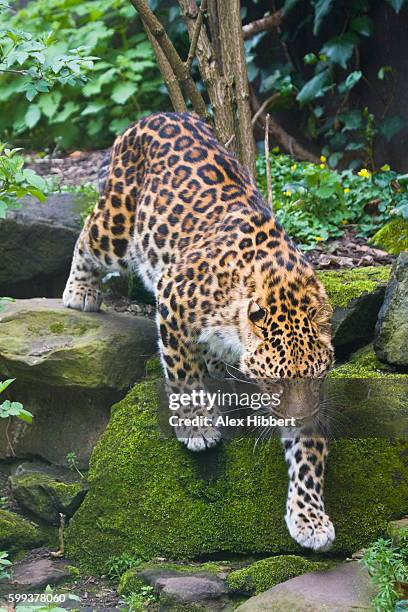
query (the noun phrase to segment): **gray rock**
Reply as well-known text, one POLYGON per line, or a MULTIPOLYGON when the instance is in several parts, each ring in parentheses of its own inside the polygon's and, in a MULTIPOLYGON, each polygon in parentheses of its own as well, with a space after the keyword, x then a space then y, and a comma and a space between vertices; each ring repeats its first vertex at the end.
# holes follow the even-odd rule
POLYGON ((218 579, 211 577, 184 575, 165 577, 157 579, 155 583, 155 589, 160 595, 160 601, 168 603, 170 599, 174 602, 190 603, 207 601, 221 598, 226 592, 224 584, 218 579))
POLYGON ((69 562, 64 560, 54 559, 56 560, 46 559, 41 559, 27 560, 23 560, 13 565, 12 577, 9 584, 16 589, 23 588, 26 590, 32 591, 36 589, 40 589, 48 585, 53 586, 58 584, 65 580, 69 577, 69 573, 67 569, 69 562))
POLYGON ((377 592, 371 583, 367 570, 357 561, 343 563, 332 570, 326 572, 320 571, 310 573, 291 579, 272 588, 257 596, 251 598, 237 608, 237 612, 262 612, 266 611, 287 612, 349 612, 354 609, 363 610, 372 610, 372 600, 377 592))
POLYGON ((379 359, 391 364, 404 367, 408 366, 408 252, 403 252, 399 256, 394 265, 386 292, 384 302, 380 311, 376 328, 376 332, 374 345, 375 351, 379 359))
POLYGON ((156 352, 157 345, 155 323, 149 319, 115 312, 85 313, 64 308, 60 300, 32 299, 9 303, 0 313, 0 379, 17 378, 10 390, 13 399, 19 401, 35 415, 31 425, 14 418, 7 434, 12 447, 6 442, 5 429, 7 423, 0 423, 0 457, 17 456, 37 456, 60 465, 66 464, 65 456, 74 451, 81 466, 86 466, 93 447, 106 426, 112 404, 121 398, 133 383, 144 376, 146 360, 156 352))
POLYGON ((77 194, 55 194, 48 197, 46 201, 42 203, 33 198, 26 198, 19 209, 10 211, 5 219, 0 221, 0 285, 26 281, 40 275, 56 274, 65 269, 71 260, 74 246, 83 224, 81 217, 81 201, 77 194))

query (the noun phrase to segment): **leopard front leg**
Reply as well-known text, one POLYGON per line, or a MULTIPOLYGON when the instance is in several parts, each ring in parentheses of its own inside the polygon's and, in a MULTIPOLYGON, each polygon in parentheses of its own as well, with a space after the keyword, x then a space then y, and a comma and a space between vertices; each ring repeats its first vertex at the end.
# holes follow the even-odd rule
POLYGON ((302 546, 318 551, 328 550, 335 538, 334 528, 328 516, 325 512, 323 498, 323 487, 325 462, 328 454, 327 441, 324 437, 297 437, 293 439, 283 439, 286 461, 288 465, 289 477, 289 484, 285 520, 291 536, 302 546))
MULTIPOLYGON (((208 375, 201 349, 197 343, 192 331, 181 318, 175 316, 165 302, 158 303, 158 314, 159 346, 162 363, 166 378, 166 388, 168 396, 175 398, 186 392, 189 397, 193 397, 193 392, 205 391, 205 379, 208 375)), ((176 416, 177 423, 173 426, 177 439, 185 445, 190 451, 201 451, 216 445, 221 440, 221 433, 213 424, 216 418, 216 407, 208 408, 209 404, 198 399, 195 404, 181 405, 172 416, 176 416), (202 416, 201 423, 197 425, 187 425, 184 420, 202 416)))
POLYGON ((83 229, 77 241, 74 252, 69 279, 68 280, 62 298, 64 306, 69 308, 81 310, 89 312, 99 310, 102 302, 102 295, 100 289, 100 280, 102 268, 95 256, 92 253, 89 243, 88 228, 88 222, 83 229))

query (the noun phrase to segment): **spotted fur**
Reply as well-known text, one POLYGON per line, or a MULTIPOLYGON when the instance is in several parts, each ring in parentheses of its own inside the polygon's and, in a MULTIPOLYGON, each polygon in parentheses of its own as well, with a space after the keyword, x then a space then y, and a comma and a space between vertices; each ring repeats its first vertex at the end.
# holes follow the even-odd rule
MULTIPOLYGON (((225 363, 233 364, 247 376, 265 381, 272 379, 322 379, 332 360, 329 319, 330 311, 325 293, 309 264, 284 231, 261 196, 253 180, 231 153, 218 143, 211 129, 194 114, 154 114, 132 125, 115 141, 107 168, 102 176, 100 201, 88 219, 76 245, 71 272, 63 297, 65 306, 89 311, 99 310, 101 302, 99 279, 108 270, 136 271, 157 298, 157 320, 161 360, 169 383, 198 385, 209 374, 220 377, 225 374, 225 363)), ((284 442, 290 477, 286 521, 291 535, 302 545, 316 549, 327 548, 334 538, 333 527, 324 510, 322 493, 324 465, 327 453, 326 442, 318 436, 303 436, 284 442)), ((191 431, 182 428, 176 435, 192 450, 202 450, 218 442, 221 434, 214 426, 191 431)))

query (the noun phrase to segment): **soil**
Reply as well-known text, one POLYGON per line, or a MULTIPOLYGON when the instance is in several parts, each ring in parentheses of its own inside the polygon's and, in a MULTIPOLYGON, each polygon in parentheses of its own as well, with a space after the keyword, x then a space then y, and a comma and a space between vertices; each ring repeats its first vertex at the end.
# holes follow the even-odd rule
MULTIPOLYGON (((333 269, 383 265, 393 262, 393 257, 385 252, 370 246, 365 238, 359 237, 357 228, 353 226, 345 226, 345 231, 341 238, 326 242, 307 252, 307 257, 316 268, 323 269, 333 269)), ((33 169, 44 178, 51 178, 59 185, 78 186, 91 183, 97 187, 97 178, 99 165, 109 149, 97 151, 75 151, 66 156, 51 156, 39 157, 36 153, 26 156, 27 166, 33 169)))

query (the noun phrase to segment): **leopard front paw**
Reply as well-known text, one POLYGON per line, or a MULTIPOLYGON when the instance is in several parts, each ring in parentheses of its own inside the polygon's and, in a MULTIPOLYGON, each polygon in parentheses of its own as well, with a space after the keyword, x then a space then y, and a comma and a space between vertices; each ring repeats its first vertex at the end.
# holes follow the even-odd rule
POLYGON ((189 451, 200 452, 217 445, 221 439, 221 434, 219 430, 211 425, 207 427, 199 428, 190 428, 184 427, 176 429, 176 433, 177 439, 185 445, 189 451))
POLYGON ((312 507, 308 509, 303 507, 302 511, 288 510, 285 519, 289 532, 293 539, 302 546, 306 548, 310 548, 316 551, 326 551, 330 548, 335 538, 335 531, 332 523, 327 514, 321 511, 317 511, 312 507))
POLYGON ((68 308, 80 310, 87 312, 95 312, 99 311, 102 303, 102 294, 98 288, 82 285, 68 284, 64 291, 62 298, 64 306, 68 308))

